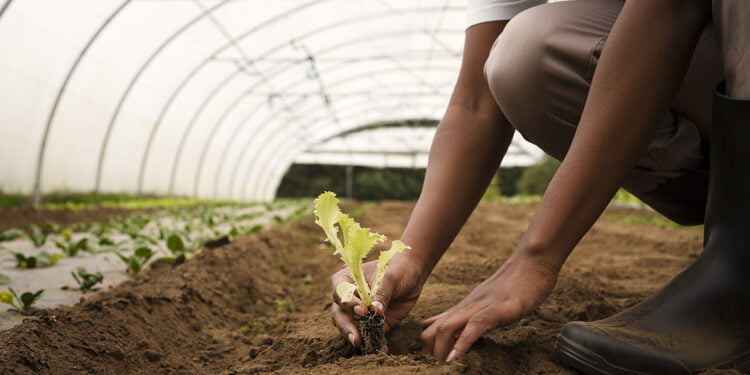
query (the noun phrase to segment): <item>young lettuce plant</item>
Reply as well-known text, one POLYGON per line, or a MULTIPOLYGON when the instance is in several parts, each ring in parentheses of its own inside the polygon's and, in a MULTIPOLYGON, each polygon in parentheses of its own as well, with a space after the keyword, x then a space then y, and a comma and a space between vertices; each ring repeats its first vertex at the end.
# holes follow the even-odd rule
POLYGON ((100 272, 90 273, 82 266, 77 267, 77 272, 71 272, 71 274, 74 279, 79 286, 79 291, 86 292, 90 290, 97 284, 103 282, 103 276, 100 272))
POLYGON ((82 238, 75 242, 72 238, 72 233, 69 229, 65 229, 61 231, 61 235, 64 241, 54 240, 55 244, 62 252, 64 254, 69 257, 75 257, 80 250, 86 251, 90 251, 91 249, 89 245, 87 237, 82 238))
MULTIPOLYGON (((351 300, 356 292, 365 306, 369 307, 374 300, 391 259, 395 254, 411 248, 399 240, 393 241, 390 249, 386 251, 381 251, 378 258, 375 281, 372 287, 367 283, 362 266, 362 262, 376 243, 385 241, 386 237, 380 234, 370 232, 370 228, 363 228, 352 218, 340 211, 335 193, 325 192, 315 200, 315 223, 323 228, 329 242, 333 245, 335 250, 334 255, 340 255, 351 275, 354 283, 342 282, 336 286, 336 292, 343 303, 351 300), (342 234, 343 242, 338 235, 339 229, 342 234)), ((385 345, 384 317, 371 311, 359 321, 359 328, 362 340, 360 349, 364 355, 378 352, 385 345)))
POLYGON ((31 315, 36 310, 33 305, 41 296, 45 290, 39 290, 33 293, 31 292, 25 292, 19 296, 11 287, 8 291, 0 292, 0 303, 4 303, 10 305, 23 315, 31 315), (14 298, 18 303, 17 305, 14 301, 14 298))
POLYGON ((21 230, 15 228, 11 228, 6 230, 0 231, 0 242, 4 242, 13 240, 20 237, 24 234, 21 230))
POLYGON ((54 265, 62 258, 62 254, 57 253, 51 255, 43 250, 42 252, 34 256, 34 255, 25 256, 24 254, 20 253, 14 253, 17 268, 28 269, 49 267, 54 265))
POLYGON ((155 254, 153 250, 148 247, 144 246, 136 249, 132 255, 126 257, 118 252, 114 253, 127 265, 127 271, 130 275, 134 275, 138 273, 143 267, 155 254))

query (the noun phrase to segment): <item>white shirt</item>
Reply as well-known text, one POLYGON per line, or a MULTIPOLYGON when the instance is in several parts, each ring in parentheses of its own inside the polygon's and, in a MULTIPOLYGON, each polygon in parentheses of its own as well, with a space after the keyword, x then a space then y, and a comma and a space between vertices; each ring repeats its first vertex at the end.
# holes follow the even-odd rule
POLYGON ((468 0, 468 4, 466 16, 466 20, 467 28, 476 24, 495 21, 508 20, 520 12, 536 5, 542 4, 547 2, 547 0, 468 0))

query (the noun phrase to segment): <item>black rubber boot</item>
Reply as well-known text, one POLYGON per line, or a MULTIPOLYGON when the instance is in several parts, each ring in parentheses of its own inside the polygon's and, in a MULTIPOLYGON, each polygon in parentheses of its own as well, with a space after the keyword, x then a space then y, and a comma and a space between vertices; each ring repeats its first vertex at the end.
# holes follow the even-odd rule
POLYGON ((714 116, 712 128, 709 193, 705 219, 704 251, 696 261, 657 293, 634 307, 603 320, 592 322, 572 322, 565 325, 557 339, 557 351, 563 363, 588 374, 693 374, 715 367, 750 371, 750 100, 734 100, 722 94, 724 87, 720 87, 714 99, 714 116))

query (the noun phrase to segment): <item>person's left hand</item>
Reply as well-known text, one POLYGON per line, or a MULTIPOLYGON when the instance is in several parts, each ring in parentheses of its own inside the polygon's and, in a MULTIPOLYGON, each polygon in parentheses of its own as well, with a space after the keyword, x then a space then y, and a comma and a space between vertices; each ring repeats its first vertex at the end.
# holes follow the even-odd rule
POLYGON ((434 355, 437 359, 450 361, 465 353, 484 331, 495 327, 508 325, 531 313, 549 296, 556 282, 557 272, 555 268, 546 266, 532 257, 511 257, 500 269, 482 283, 457 305, 440 314, 424 320, 421 324, 425 330, 421 336, 424 353, 434 355))

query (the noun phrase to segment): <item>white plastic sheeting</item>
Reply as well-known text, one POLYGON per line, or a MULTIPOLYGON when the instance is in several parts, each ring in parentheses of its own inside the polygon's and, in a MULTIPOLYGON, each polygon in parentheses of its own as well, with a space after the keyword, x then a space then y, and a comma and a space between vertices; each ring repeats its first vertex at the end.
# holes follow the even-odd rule
MULTIPOLYGON (((96 191, 146 193, 254 200, 272 199, 282 176, 293 161, 311 155, 316 144, 347 131, 376 122, 410 119, 438 119, 442 115, 459 68, 464 26, 465 0, 0 0, 0 161, 0 189, 6 192, 96 191)), ((371 160, 383 160, 375 151, 371 160)))
MULTIPOLYGON (((308 164, 327 164, 403 168, 425 168, 427 164, 429 151, 436 128, 418 127, 402 127, 388 128, 384 127, 338 136, 324 141, 311 147, 295 159, 295 163, 308 164)), ((524 141, 520 134, 516 133, 503 161, 503 166, 525 166, 536 163, 540 160, 543 153, 540 149, 524 141)))

